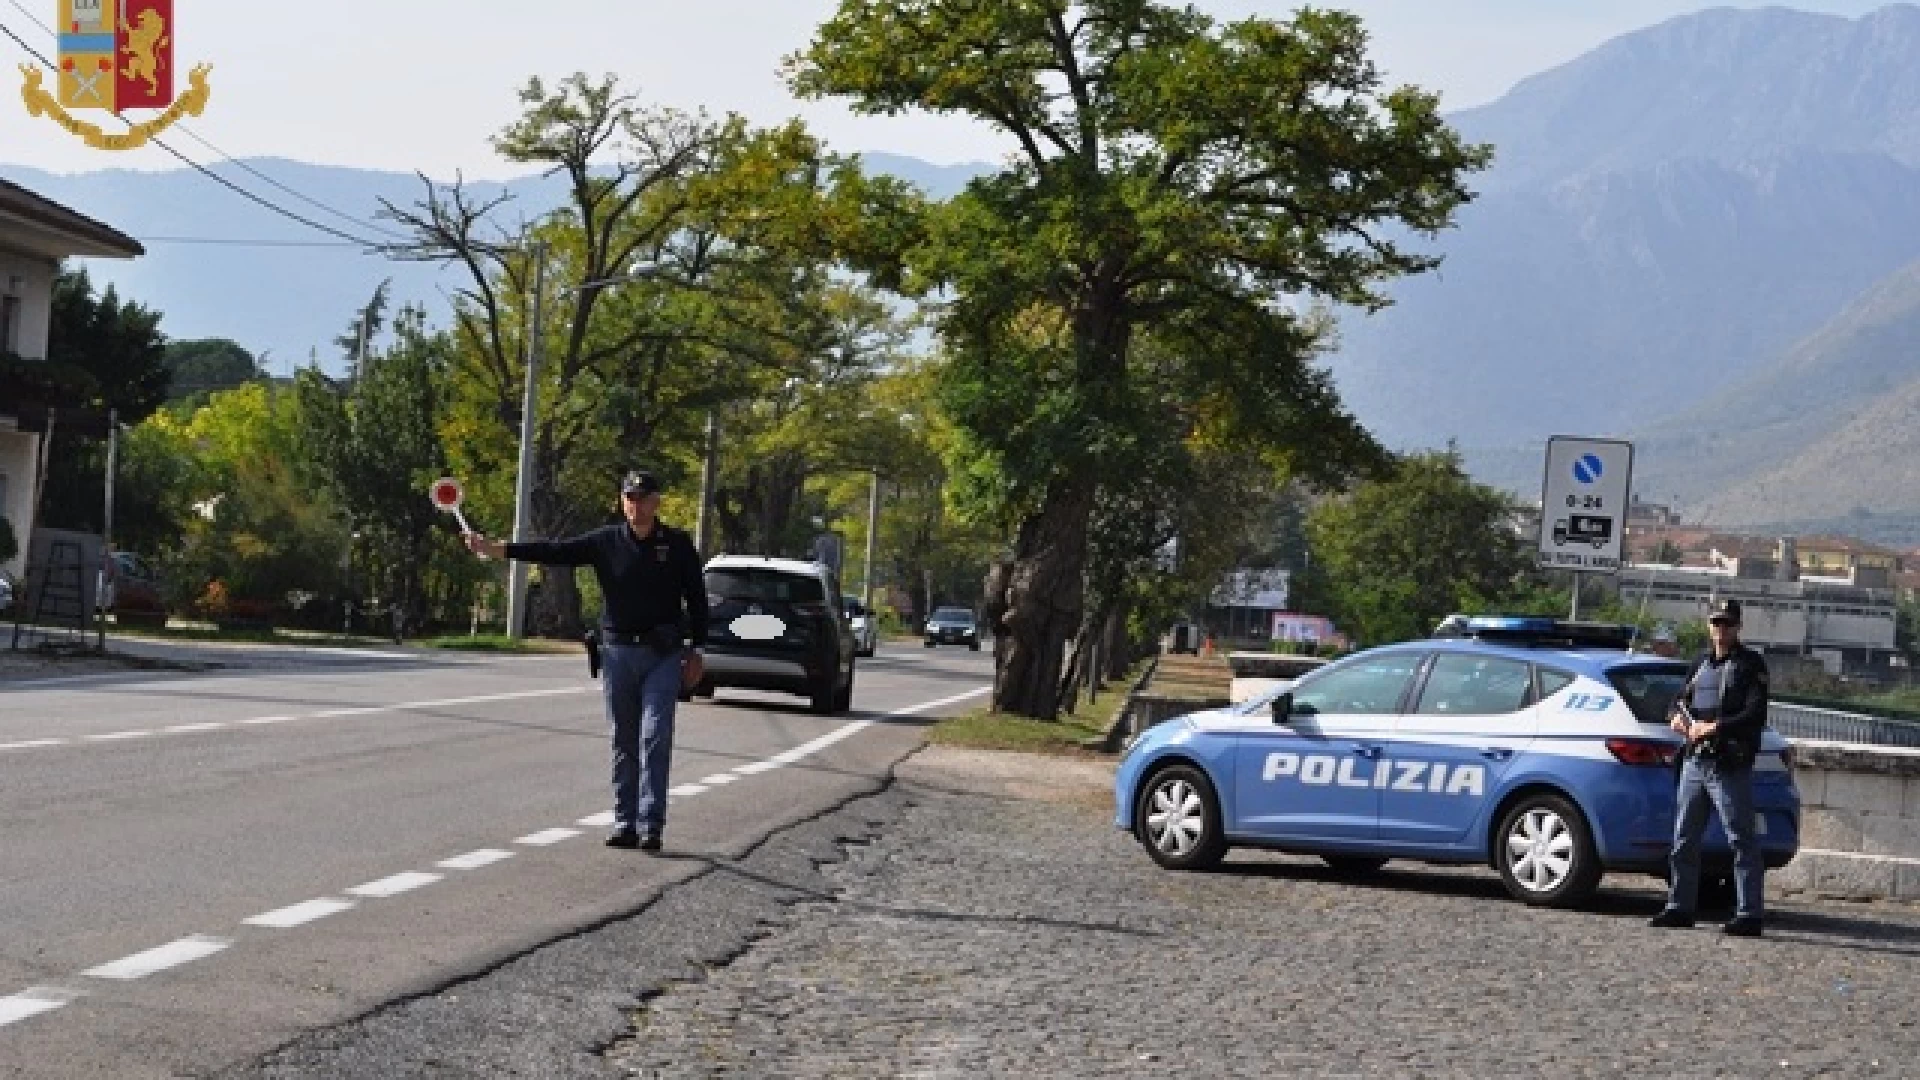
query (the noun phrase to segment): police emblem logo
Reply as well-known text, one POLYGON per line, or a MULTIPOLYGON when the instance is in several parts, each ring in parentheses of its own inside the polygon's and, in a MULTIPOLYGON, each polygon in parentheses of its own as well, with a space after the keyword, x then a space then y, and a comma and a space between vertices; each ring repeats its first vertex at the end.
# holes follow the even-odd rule
POLYGON ((174 0, 58 0, 59 57, 54 93, 42 86, 43 71, 28 66, 23 96, 31 116, 47 115, 65 129, 98 149, 121 150, 139 147, 186 115, 200 116, 208 98, 207 65, 198 66, 188 74, 189 90, 176 99, 174 79, 174 0), (75 117, 69 110, 106 112, 124 120, 128 131, 109 131, 75 117), (141 123, 126 118, 127 111, 161 109, 163 114, 141 123))

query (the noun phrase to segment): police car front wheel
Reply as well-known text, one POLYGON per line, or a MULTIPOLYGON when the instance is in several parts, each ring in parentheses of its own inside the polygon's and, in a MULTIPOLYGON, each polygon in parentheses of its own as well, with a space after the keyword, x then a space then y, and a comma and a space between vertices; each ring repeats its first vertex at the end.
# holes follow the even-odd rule
POLYGON ((1188 765, 1172 765, 1154 774, 1142 789, 1135 812, 1136 834, 1153 859, 1163 867, 1181 870, 1205 870, 1217 865, 1227 851, 1218 800, 1210 782, 1200 770, 1188 765))
POLYGON ((1510 895, 1527 904, 1539 906, 1563 906, 1577 903, 1590 895, 1598 884, 1602 869, 1583 815, 1569 801, 1558 795, 1542 793, 1525 796, 1513 805, 1502 818, 1494 853, 1496 866, 1510 895))

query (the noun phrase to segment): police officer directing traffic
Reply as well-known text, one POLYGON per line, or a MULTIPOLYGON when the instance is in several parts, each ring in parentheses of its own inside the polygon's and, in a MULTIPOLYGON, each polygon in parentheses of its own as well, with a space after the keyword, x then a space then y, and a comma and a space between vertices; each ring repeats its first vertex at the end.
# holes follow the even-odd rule
POLYGON ((1701 848, 1711 802, 1733 849, 1737 897, 1736 916, 1723 927, 1724 934, 1756 938, 1763 933, 1764 862, 1756 829, 1752 773, 1768 715, 1769 672, 1763 656, 1740 642, 1741 605, 1731 597, 1714 605, 1709 618, 1712 647, 1678 697, 1669 725, 1687 737, 1680 776, 1671 864, 1670 891, 1666 906, 1649 924, 1656 927, 1688 927, 1694 924, 1700 879, 1701 848))
POLYGON ((680 689, 702 680, 709 606, 700 559, 689 535, 657 520, 661 486, 650 472, 630 472, 620 488, 623 521, 560 541, 504 543, 470 533, 467 546, 476 554, 565 567, 593 566, 604 598, 601 636, 604 652, 604 694, 612 735, 613 830, 606 840, 607 846, 658 851, 664 827, 675 715, 680 689))

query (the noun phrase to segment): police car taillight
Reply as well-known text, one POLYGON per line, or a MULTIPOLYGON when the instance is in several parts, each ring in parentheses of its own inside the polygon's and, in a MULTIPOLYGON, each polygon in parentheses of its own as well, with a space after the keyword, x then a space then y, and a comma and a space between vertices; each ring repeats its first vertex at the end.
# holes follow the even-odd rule
POLYGON ((1622 763, 1635 766, 1669 767, 1674 763, 1678 749, 1675 745, 1659 741, 1624 738, 1613 738, 1606 741, 1607 749, 1622 763))

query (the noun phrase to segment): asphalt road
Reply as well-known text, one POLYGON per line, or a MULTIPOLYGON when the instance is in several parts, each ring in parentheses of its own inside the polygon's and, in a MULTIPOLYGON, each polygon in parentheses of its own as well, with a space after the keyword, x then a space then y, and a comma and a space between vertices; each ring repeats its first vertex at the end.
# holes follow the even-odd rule
MULTIPOLYGON (((0 1075, 133 1078, 204 1074, 250 1060, 302 1034, 361 1016, 387 1002, 446 986, 541 945, 636 911, 701 863, 604 848, 608 757, 599 693, 578 658, 462 658, 398 653, 275 663, 271 656, 213 675, 128 675, 56 683, 0 685, 0 1075)), ((893 764, 919 745, 928 718, 977 704, 990 676, 987 655, 897 645, 860 664, 852 715, 828 719, 807 714, 798 700, 739 692, 681 707, 666 853, 734 858, 770 834, 878 788, 893 764)))

